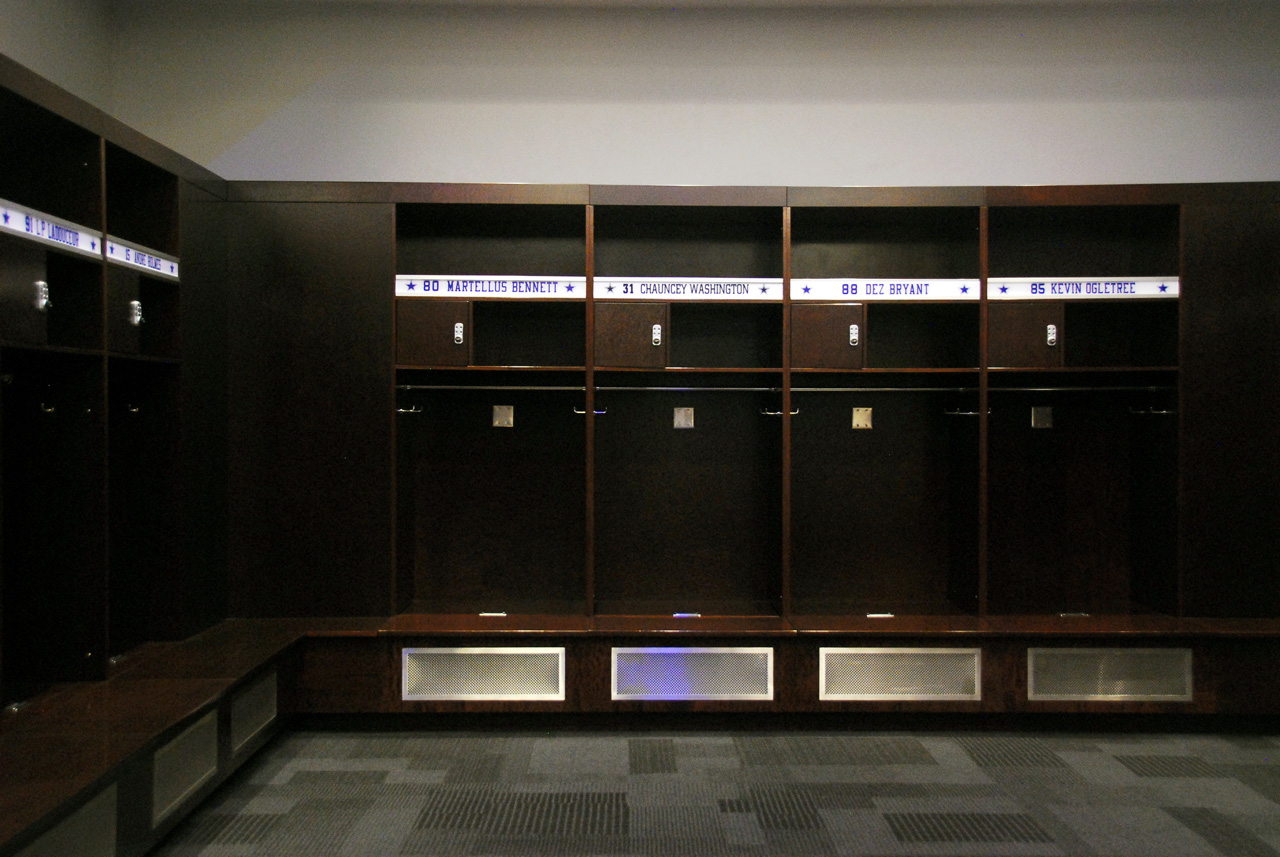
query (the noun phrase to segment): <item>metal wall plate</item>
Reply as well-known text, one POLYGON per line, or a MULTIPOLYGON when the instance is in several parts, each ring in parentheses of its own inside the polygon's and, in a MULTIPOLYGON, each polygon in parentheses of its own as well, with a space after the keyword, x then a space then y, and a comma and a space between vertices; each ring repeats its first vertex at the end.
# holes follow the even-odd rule
POLYGON ((872 408, 858 408, 854 407, 852 413, 852 428, 857 429, 870 429, 873 427, 872 422, 872 408))
POLYGON ((1050 406, 1033 406, 1031 409, 1031 427, 1038 429, 1048 429, 1053 427, 1053 408, 1050 406))
POLYGON ((514 421, 514 406, 508 405, 493 405, 493 418, 492 425, 495 427, 513 427, 514 421))
POLYGON ((695 427, 694 422, 695 416, 693 407, 679 407, 674 408, 673 421, 673 427, 676 429, 692 429, 695 427))
POLYGON ((1192 650, 1183 648, 1029 648, 1027 653, 1028 701, 1108 701, 1191 702, 1193 698, 1192 650))
POLYGON ((824 647, 819 650, 820 700, 903 701, 981 701, 981 648, 846 648, 824 647))
POLYGON ((231 741, 233 753, 237 753, 272 723, 277 716, 278 696, 278 674, 273 672, 235 695, 231 703, 230 726, 231 741))
POLYGON ((402 701, 454 700, 466 701, 563 701, 565 697, 565 647, 470 647, 466 648, 405 648, 402 652, 402 701))
POLYGON ((218 755, 218 719, 216 711, 212 711, 155 752, 153 759, 153 793, 152 826, 156 827, 175 811, 217 773, 218 755))
POLYGON ((611 699, 616 700, 773 700, 773 649, 769 647, 648 647, 624 648, 614 647, 612 651, 611 699))

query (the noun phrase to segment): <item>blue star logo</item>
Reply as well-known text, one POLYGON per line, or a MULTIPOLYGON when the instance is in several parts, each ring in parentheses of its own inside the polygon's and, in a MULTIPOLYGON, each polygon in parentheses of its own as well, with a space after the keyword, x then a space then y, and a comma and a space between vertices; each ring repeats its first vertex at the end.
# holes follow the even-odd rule
POLYGON ((175 266, 171 264, 170 267, 170 274, 175 273, 175 266))
POLYGON ((567 292, 573 292, 575 287, 574 285, 570 284, 569 284, 565 287, 567 292))
POLYGON ((761 293, 763 294, 767 294, 768 290, 768 286, 761 286, 761 293))
POLYGON ((410 281, 407 286, 407 291, 413 291, 415 288, 415 283, 411 281, 410 281))
POLYGON ((808 295, 811 291, 811 287, 807 286, 803 286, 803 292, 808 295))
POLYGON ((969 290, 969 286, 962 286, 960 290, 963 294, 967 294, 969 290))
POLYGON ((6 225, 9 223, 10 217, 9 213, 6 211, 3 215, 3 221, 6 225))
POLYGON ((1159 287, 1159 291, 1163 293, 1167 292, 1168 287, 1166 286, 1168 285, 1160 285, 1159 287))
POLYGON ((91 249, 92 250, 96 251, 96 241, 91 241, 90 245, 91 249))
POLYGON ((1007 293, 1009 287, 1005 286, 1001 286, 1000 289, 1001 293, 1007 293))
POLYGON ((611 294, 614 290, 614 286, 612 285, 606 285, 606 291, 611 294))

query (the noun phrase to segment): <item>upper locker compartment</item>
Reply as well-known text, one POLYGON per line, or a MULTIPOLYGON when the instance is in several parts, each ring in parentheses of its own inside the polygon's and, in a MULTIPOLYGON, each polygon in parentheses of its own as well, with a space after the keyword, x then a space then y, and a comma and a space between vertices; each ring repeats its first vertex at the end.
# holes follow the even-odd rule
POLYGON ((108 350, 118 353, 169 359, 179 356, 180 272, 178 222, 178 178, 110 142, 106 145, 108 286, 107 290, 108 350))
POLYGON ((581 369, 585 366, 585 207, 580 205, 476 204, 402 204, 397 205, 396 363, 403 368, 478 367, 581 369))
POLYGON ((796 370, 917 369, 977 369, 979 354, 979 212, 977 207, 792 207, 791 363, 796 370))
POLYGON ((1145 369, 1175 368, 1178 361, 1179 210, 1175 205, 1138 205, 1130 206, 1063 206, 993 207, 990 212, 988 365, 994 369, 1128 368, 1145 369))
POLYGON ((12 345, 85 349, 101 349, 101 261, 102 257, 101 140, 95 135, 7 91, 0 91, 0 340, 12 345))
POLYGON ((699 369, 780 370, 782 365, 782 221, 780 207, 726 206, 598 205, 595 217, 595 364, 602 369, 699 369))

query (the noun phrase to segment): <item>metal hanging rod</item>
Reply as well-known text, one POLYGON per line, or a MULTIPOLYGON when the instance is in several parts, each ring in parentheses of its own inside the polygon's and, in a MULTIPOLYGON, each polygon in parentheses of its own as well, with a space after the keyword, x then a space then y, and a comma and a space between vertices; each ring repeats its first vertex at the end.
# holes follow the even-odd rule
POLYGON ((686 387, 664 386, 602 386, 594 388, 601 392, 673 392, 677 393, 692 392, 747 392, 778 393, 782 392, 782 388, 778 387, 686 387))
POLYGON ((792 387, 792 392, 807 393, 867 393, 890 392, 945 392, 949 393, 978 392, 978 387, 792 387))
POLYGON ((586 388, 582 386, 550 386, 528 385, 396 385, 397 390, 465 391, 536 391, 565 392, 584 392, 586 388))
POLYGON ((1175 392, 1178 388, 1171 386, 1064 386, 1042 387, 993 387, 989 388, 991 393, 1002 392, 1175 392))

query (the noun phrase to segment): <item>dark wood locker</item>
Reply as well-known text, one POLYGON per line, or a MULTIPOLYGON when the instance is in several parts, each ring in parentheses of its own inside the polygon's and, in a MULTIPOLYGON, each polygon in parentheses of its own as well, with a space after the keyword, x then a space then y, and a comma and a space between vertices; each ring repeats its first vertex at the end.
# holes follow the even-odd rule
POLYGON ((988 309, 988 365, 993 368, 1057 368, 1063 365, 1065 334, 1063 303, 1059 301, 1034 301, 1030 302, 992 302, 988 309))
POLYGON ((47 342, 48 307, 50 300, 45 261, 46 252, 42 247, 30 241, 0 235, 0 337, 9 342, 42 345, 47 342))
POLYGON ((473 335, 469 301, 417 299, 401 299, 396 302, 396 358, 398 364, 425 366, 465 366, 470 365, 473 335))
POLYGON ((791 365, 795 368, 830 369, 860 369, 864 367, 865 343, 867 334, 863 304, 817 304, 795 303, 791 309, 791 365))
POLYGON ((599 301, 595 304, 595 361, 598 366, 633 368, 663 368, 667 365, 670 335, 668 304, 656 302, 623 302, 599 301))
POLYGON ((141 328, 143 318, 138 274, 134 271, 114 266, 108 266, 107 310, 108 316, 108 350, 119 353, 135 354, 140 352, 141 328))

